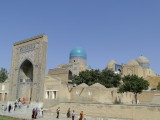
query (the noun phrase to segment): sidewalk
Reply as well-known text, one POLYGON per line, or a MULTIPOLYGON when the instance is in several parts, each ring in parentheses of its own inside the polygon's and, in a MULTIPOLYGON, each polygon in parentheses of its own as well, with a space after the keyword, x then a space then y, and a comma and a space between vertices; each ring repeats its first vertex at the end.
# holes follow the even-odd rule
MULTIPOLYGON (((27 120, 32 120, 31 117, 32 113, 32 109, 28 108, 23 108, 19 109, 16 109, 16 111, 13 111, 13 110, 9 113, 8 111, 2 112, 2 110, 0 110, 0 115, 9 116, 17 118, 20 118, 24 120, 24 119, 27 120)), ((70 118, 66 118, 66 114, 64 114, 60 113, 59 119, 56 118, 56 113, 50 113, 44 112, 44 114, 43 118, 37 118, 37 120, 73 120, 70 118)), ((87 116, 87 120, 128 120, 126 119, 119 119, 109 118, 95 117, 91 116, 87 116)), ((78 116, 77 114, 75 120, 79 120, 78 117, 79 113, 78 116)))

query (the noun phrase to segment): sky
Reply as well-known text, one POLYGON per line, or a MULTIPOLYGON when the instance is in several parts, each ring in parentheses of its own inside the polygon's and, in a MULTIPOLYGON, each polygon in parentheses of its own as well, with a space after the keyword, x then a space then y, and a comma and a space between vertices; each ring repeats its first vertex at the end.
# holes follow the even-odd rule
POLYGON ((109 61, 114 60, 119 64, 124 63, 126 64, 130 61, 137 58, 142 55, 146 57, 150 60, 150 67, 154 70, 156 74, 160 74, 160 4, 160 0, 25 0, 11 0, 0 1, 0 67, 3 67, 10 71, 12 52, 12 47, 13 43, 22 40, 44 33, 48 36, 47 70, 50 69, 56 68, 58 64, 69 63, 69 54, 72 48, 79 46, 84 48, 87 53, 87 61, 90 66, 95 69, 104 69, 107 65, 109 61))

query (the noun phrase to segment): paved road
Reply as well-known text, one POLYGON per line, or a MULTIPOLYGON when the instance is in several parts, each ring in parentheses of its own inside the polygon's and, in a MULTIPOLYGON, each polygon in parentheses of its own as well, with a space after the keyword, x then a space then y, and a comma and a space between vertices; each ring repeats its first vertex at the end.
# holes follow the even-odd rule
MULTIPOLYGON (((0 111, 0 115, 11 116, 11 117, 22 118, 26 120, 31 120, 31 113, 27 113, 19 111, 15 111, 15 112, 12 111, 11 113, 7 112, 4 112, 0 111)), ((56 114, 54 113, 51 115, 47 115, 47 114, 42 117, 44 118, 38 118, 38 120, 58 120, 56 117, 56 114)), ((65 118, 67 117, 63 114, 60 114, 59 120, 72 120, 71 118, 65 118)), ((77 120, 78 120, 78 116, 74 119, 77 120)))
MULTIPOLYGON (((4 112, 0 111, 0 115, 9 116, 18 118, 22 118, 26 120, 31 120, 31 113, 30 112, 28 113, 29 112, 15 111, 16 112, 12 111, 11 113, 7 112, 4 112)), ((42 118, 38 118, 38 120, 57 120, 55 116, 57 115, 44 115, 44 117, 42 118)), ((59 119, 60 120, 72 120, 70 119, 72 118, 68 119, 63 115, 61 115, 59 119)), ((79 120, 77 119, 79 118, 75 119, 75 120, 79 120)))
MULTIPOLYGON (((9 113, 8 111, 2 112, 2 110, 0 110, 0 115, 11 116, 11 117, 22 118, 26 120, 31 120, 32 109, 26 108, 21 109, 23 108, 19 109, 15 110, 17 111, 12 111, 9 113)), ((58 120, 56 117, 56 113, 52 113, 50 114, 44 113, 44 114, 43 118, 38 118, 38 120, 58 120)), ((95 117, 91 117, 87 116, 87 120, 124 120, 124 119, 117 119, 109 118, 95 117)), ((66 118, 66 114, 62 114, 61 112, 59 119, 60 120, 73 120, 70 118, 66 118)), ((78 117, 78 116, 77 114, 75 120, 79 120, 78 117)), ((125 120, 128 120, 126 118, 125 120)))

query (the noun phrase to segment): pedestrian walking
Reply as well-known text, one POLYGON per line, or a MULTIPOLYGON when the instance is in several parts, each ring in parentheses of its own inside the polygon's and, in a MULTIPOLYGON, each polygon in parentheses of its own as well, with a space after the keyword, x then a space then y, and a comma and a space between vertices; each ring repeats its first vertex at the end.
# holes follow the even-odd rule
POLYGON ((74 120, 75 116, 75 111, 73 109, 72 116, 72 120, 74 120))
POLYGON ((79 120, 83 120, 83 111, 81 111, 80 115, 79 120))
POLYGON ((85 113, 83 117, 85 119, 83 120, 87 120, 86 115, 85 113))
POLYGON ((32 119, 36 118, 35 117, 35 109, 33 107, 32 114, 32 119))
POLYGON ((70 116, 70 107, 67 112, 67 118, 70 118, 71 114, 70 116))
POLYGON ((43 117, 43 109, 41 109, 43 108, 39 109, 39 118, 43 117))
POLYGON ((21 102, 23 103, 21 104, 25 104, 25 98, 22 98, 21 102))
POLYGON ((21 98, 19 98, 18 103, 19 108, 21 108, 22 105, 21 98))
POLYGON ((2 112, 6 111, 5 110, 5 106, 3 104, 2 106, 2 112))
POLYGON ((40 110, 41 109, 38 109, 37 118, 40 118, 41 117, 40 110))
POLYGON ((10 112, 12 107, 10 103, 8 107, 8 112, 10 112))
POLYGON ((17 102, 15 102, 14 105, 14 112, 17 107, 17 102))
POLYGON ((41 108, 41 113, 43 118, 43 108, 41 108))
POLYGON ((38 108, 36 108, 35 111, 35 120, 37 118, 38 110, 38 108))
POLYGON ((59 118, 60 108, 59 106, 57 110, 56 109, 57 117, 56 116, 57 120, 59 118))

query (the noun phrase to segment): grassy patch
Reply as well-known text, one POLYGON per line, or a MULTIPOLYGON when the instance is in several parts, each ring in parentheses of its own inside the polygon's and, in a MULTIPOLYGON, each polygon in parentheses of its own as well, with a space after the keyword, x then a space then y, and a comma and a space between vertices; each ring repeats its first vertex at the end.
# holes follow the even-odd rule
POLYGON ((23 120, 21 119, 14 118, 8 117, 0 116, 0 120, 23 120))

